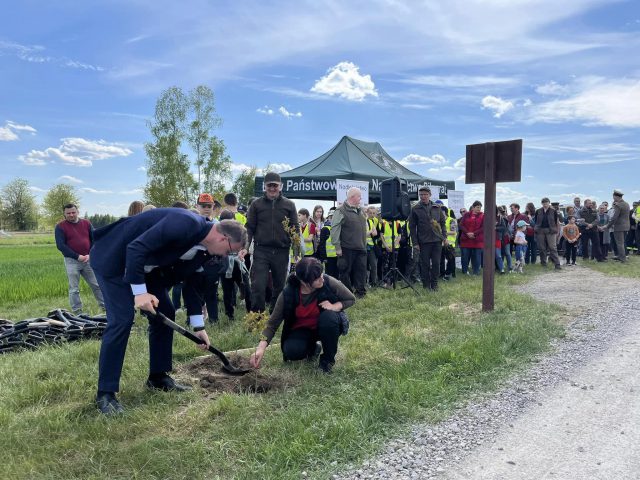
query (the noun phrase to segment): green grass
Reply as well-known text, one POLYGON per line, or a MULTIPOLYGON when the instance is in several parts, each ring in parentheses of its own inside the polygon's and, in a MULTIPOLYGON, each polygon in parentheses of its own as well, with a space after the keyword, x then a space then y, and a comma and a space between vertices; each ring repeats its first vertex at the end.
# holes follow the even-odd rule
MULTIPOLYGON (((4 459, 0 464, 0 478, 223 478, 294 479, 306 470, 311 478, 326 478, 340 467, 372 454, 389 438, 419 420, 437 421, 475 392, 492 389, 506 376, 527 363, 531 356, 548 348, 550 338, 563 334, 555 319, 557 307, 541 304, 513 289, 543 269, 531 268, 525 276, 508 275, 496 279, 496 310, 489 314, 480 313, 481 279, 459 275, 455 281, 442 285, 439 293, 415 295, 411 290, 377 291, 349 310, 352 328, 348 336, 342 337, 334 375, 321 375, 306 361, 283 365, 278 347, 269 347, 262 369, 291 379, 294 386, 285 391, 260 395, 226 394, 209 401, 198 390, 185 394, 153 394, 142 387, 148 366, 148 352, 144 320, 137 321, 127 351, 120 398, 128 412, 121 418, 101 419, 92 404, 97 374, 98 341, 89 341, 0 356, 0 420, 4 459)), ((63 282, 63 295, 41 299, 35 296, 12 311, 5 302, 0 304, 2 315, 18 319, 41 314, 52 307, 66 305, 66 287, 63 282)), ((256 344, 238 321, 231 325, 208 330, 215 345, 227 351, 256 344)), ((174 360, 180 364, 200 354, 185 339, 176 338, 174 360)), ((64 283, 64 268, 58 264, 64 283)))
POLYGON ((585 261, 578 259, 578 263, 582 265, 605 274, 608 275, 632 278, 640 278, 640 256, 634 255, 630 255, 626 263, 622 263, 614 260, 610 256, 607 262, 585 261))

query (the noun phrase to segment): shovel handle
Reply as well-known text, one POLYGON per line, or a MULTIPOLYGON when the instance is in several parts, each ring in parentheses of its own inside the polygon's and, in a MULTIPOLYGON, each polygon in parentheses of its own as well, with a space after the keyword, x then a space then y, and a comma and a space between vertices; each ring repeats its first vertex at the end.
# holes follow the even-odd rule
MULTIPOLYGON (((201 339, 175 322, 171 320, 162 313, 156 310, 156 316, 149 312, 142 312, 149 318, 155 318, 160 320, 164 324, 170 328, 198 345, 202 345, 206 343, 201 339)), ((211 345, 208 346, 208 351, 217 356, 226 367, 233 368, 225 354, 211 345)))

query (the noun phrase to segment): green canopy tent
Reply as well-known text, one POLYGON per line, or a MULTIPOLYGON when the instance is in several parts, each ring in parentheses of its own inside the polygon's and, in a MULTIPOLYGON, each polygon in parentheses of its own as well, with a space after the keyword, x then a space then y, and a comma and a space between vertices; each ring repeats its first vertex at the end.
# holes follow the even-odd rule
MULTIPOLYGON (((378 142, 367 142, 344 136, 334 147, 314 160, 291 170, 280 173, 283 183, 283 195, 289 198, 300 199, 336 200, 336 179, 369 181, 369 203, 380 203, 380 184, 383 180, 394 177, 408 181, 408 192, 411 198, 417 198, 417 191, 420 186, 440 187, 440 198, 447 198, 447 191, 455 189, 455 182, 436 180, 424 177, 406 168, 391 157, 378 142)), ((264 191, 263 177, 256 177, 255 186, 255 196, 262 196, 264 191)))

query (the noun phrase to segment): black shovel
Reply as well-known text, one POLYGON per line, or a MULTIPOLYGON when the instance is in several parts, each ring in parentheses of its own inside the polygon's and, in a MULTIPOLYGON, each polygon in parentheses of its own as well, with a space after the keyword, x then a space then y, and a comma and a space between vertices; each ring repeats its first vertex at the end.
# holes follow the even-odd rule
MULTIPOLYGON (((187 338, 198 345, 204 344, 205 342, 178 324, 171 320, 158 310, 154 316, 151 312, 143 311, 141 312, 151 320, 158 320, 176 332, 187 338)), ((223 352, 222 352, 211 345, 209 345, 207 350, 217 356, 223 362, 222 371, 231 375, 244 375, 250 372, 252 369, 241 369, 233 366, 223 352)))

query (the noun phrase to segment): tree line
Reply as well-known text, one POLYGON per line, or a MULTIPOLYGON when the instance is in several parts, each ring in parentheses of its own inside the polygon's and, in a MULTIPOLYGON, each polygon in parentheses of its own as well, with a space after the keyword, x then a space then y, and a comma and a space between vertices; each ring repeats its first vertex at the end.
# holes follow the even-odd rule
MULTIPOLYGON (((179 200, 194 206, 198 193, 209 192, 218 200, 229 190, 237 194, 240 203, 246 204, 254 194, 254 185, 257 167, 253 166, 241 172, 233 179, 231 167, 232 163, 223 140, 214 134, 214 130, 222 127, 222 119, 216 114, 214 93, 208 86, 200 85, 185 94, 181 88, 174 86, 162 92, 157 100, 153 118, 148 123, 152 139, 145 144, 147 181, 143 189, 144 202, 160 207, 169 206, 179 200)), ((80 195, 74 186, 64 183, 54 184, 43 198, 42 205, 38 204, 27 180, 23 178, 16 178, 0 189, 0 229, 15 231, 31 231, 39 228, 50 229, 63 218, 62 205, 73 203, 80 206, 80 195)), ((117 220, 116 216, 85 213, 84 217, 89 219, 96 228, 117 220)))

